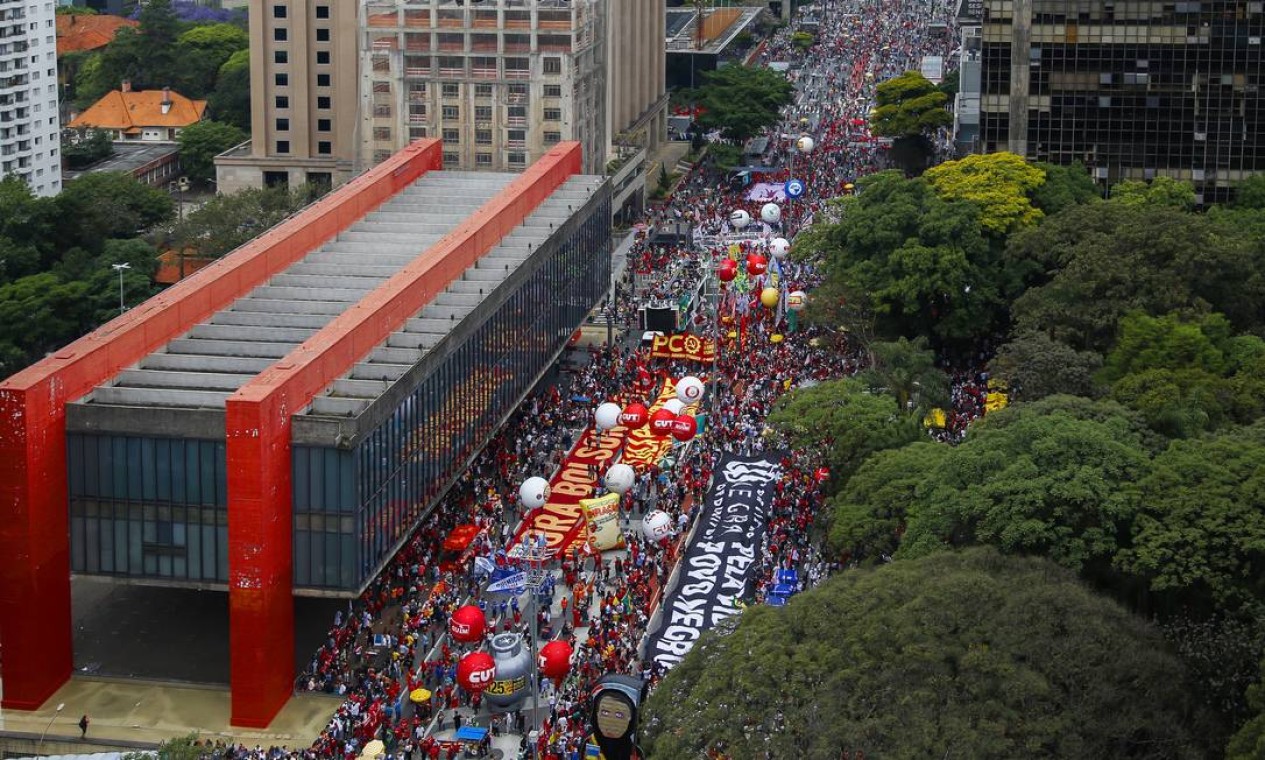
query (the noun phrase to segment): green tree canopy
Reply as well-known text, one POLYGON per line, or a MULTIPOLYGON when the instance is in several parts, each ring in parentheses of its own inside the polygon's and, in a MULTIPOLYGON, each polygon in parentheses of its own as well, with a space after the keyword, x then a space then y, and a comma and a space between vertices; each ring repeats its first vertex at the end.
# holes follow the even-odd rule
POLYGON ((1046 182, 1046 172, 1014 153, 1000 152, 986 155, 974 154, 959 160, 946 162, 927 170, 924 176, 941 196, 949 200, 967 200, 980 209, 980 225, 989 233, 1002 237, 1015 229, 1035 224, 1043 217, 1042 211, 1033 206, 1029 196, 1046 182))
POLYGON ((233 194, 216 196, 176 225, 172 236, 175 247, 192 249, 202 256, 213 258, 221 256, 244 244, 300 209, 316 197, 314 189, 306 186, 290 190, 283 188, 249 189, 233 194))
POLYGON ((1257 616, 1265 609, 1265 426, 1190 440, 1177 440, 1155 458, 1149 475, 1141 483, 1141 511, 1135 523, 1132 547, 1119 555, 1118 566, 1147 579, 1153 592, 1167 593, 1200 609, 1254 610, 1257 616))
POLYGON ((780 399, 768 419, 770 425, 787 436, 796 449, 826 451, 826 459, 836 482, 844 482, 869 455, 883 449, 900 447, 919 438, 921 434, 920 422, 912 415, 900 413, 890 397, 868 393, 860 382, 849 379, 827 382, 805 389, 796 390, 780 399))
POLYGON ((1046 173, 1046 181, 1032 192, 1032 203, 1047 215, 1056 213, 1075 205, 1095 202, 1101 199, 1101 192, 1082 163, 1076 162, 1068 166, 1037 162, 1033 164, 1046 173))
POLYGON ((183 129, 178 137, 181 165, 186 176, 194 180, 207 181, 215 178, 214 157, 240 143, 246 139, 247 135, 235 126, 211 120, 203 120, 183 129))
POLYGON ((221 23, 195 26, 181 33, 175 43, 174 48, 179 67, 177 86, 182 95, 192 98, 205 98, 214 90, 222 67, 234 54, 249 49, 249 39, 246 32, 235 24, 221 23))
POLYGON ((1208 717, 1190 693, 1183 668, 1151 626, 1083 586, 1072 574, 1043 559, 1004 557, 990 550, 973 550, 849 572, 793 599, 787 608, 756 607, 704 637, 647 701, 643 747, 651 759, 700 757, 718 745, 732 758, 839 758, 841 750, 878 758, 970 758, 982 760, 1042 757, 1137 759, 1202 758, 1208 717))
POLYGON ((879 84, 876 91, 876 106, 871 115, 870 121, 873 134, 894 138, 893 157, 907 172, 917 173, 924 167, 934 151, 928 137, 938 128, 952 125, 952 116, 945 107, 949 99, 948 95, 940 90, 919 72, 911 71, 879 84))
POLYGON ((1070 394, 1082 396, 1096 396, 1095 373, 1102 367, 1102 355, 1089 351, 1078 351, 1064 343, 1052 339, 1044 332, 1028 331, 1019 334, 1000 347, 990 366, 994 375, 1007 380, 1014 395, 1030 402, 1055 394, 1070 394))
POLYGON ((1033 553, 1047 556, 1065 567, 1095 575, 1106 571, 1119 548, 1127 542, 1132 520, 1139 506, 1135 483, 1147 473, 1150 454, 1126 417, 1111 418, 1098 422, 1063 413, 1024 413, 1020 410, 998 425, 989 425, 989 416, 972 427, 971 435, 927 475, 926 484, 916 489, 908 507, 907 527, 897 556, 914 557, 954 547, 989 543, 1008 553, 1033 553))
POLYGON ((1158 177, 1149 182, 1137 180, 1125 180, 1111 187, 1111 201, 1119 204, 1138 206, 1148 206, 1189 210, 1195 206, 1195 194, 1193 186, 1189 183, 1166 177, 1158 177))
POLYGON ((76 245, 92 251, 99 251, 104 239, 135 237, 155 225, 170 219, 173 215, 174 203, 167 193, 140 183, 129 174, 122 172, 92 172, 84 175, 66 184, 56 203, 64 218, 78 220, 72 229, 66 230, 66 249, 76 245))
POLYGON ((869 349, 874 363, 862 376, 872 390, 890 395, 901 413, 919 416, 928 409, 947 405, 949 400, 948 376, 936 366, 935 352, 930 349, 927 339, 921 336, 911 341, 903 337, 894 341, 873 343, 869 349))
POLYGON ((707 130, 719 129, 726 138, 745 141, 759 133, 762 128, 776 124, 780 118, 780 109, 791 102, 794 88, 782 74, 764 67, 749 67, 737 65, 728 65, 703 74, 704 84, 692 93, 692 99, 705 110, 698 118, 699 125, 707 130))
POLYGON ((246 132, 251 129, 250 96, 250 71, 248 50, 241 50, 232 54, 218 71, 215 87, 208 99, 208 108, 213 118, 221 122, 232 125, 246 132))

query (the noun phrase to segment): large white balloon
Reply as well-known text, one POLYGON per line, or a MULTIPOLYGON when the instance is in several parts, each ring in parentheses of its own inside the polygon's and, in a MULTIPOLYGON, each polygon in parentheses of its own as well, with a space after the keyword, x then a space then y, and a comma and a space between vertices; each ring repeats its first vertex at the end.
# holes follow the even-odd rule
POLYGON ((791 245, 789 241, 784 238, 778 237, 773 239, 768 243, 769 250, 773 257, 780 260, 785 259, 789 252, 791 245))
POLYGON ((766 203, 761 210, 761 217, 763 221, 769 224, 774 224, 781 220, 781 208, 775 203, 766 203))
POLYGON ((751 216, 745 210, 739 209, 735 209, 730 215, 729 219, 732 226, 737 229, 742 229, 749 225, 751 221, 751 216))
POLYGON ((807 154, 812 152, 815 147, 815 142, 811 136, 803 135, 797 140, 796 145, 799 152, 807 154))
POLYGON ((635 471, 629 464, 619 463, 610 467, 607 471, 605 477, 605 485, 608 490, 622 495, 628 491, 633 485, 635 478, 635 471))
POLYGON ((529 509, 534 509, 544 506, 548 500, 551 492, 549 482, 541 477, 535 476, 529 478, 521 484, 519 493, 522 504, 529 509))
POLYGON ((642 531, 645 538, 653 543, 671 536, 673 520, 670 515, 660 510, 656 510, 647 514, 643 520, 642 531))
POLYGON ((596 409, 595 416, 596 425, 599 430, 605 431, 615 427, 618 424, 622 409, 618 404, 611 402, 605 402, 596 409))
POLYGON ((685 406, 678 398, 672 398, 662 404, 662 408, 669 410, 675 415, 680 415, 685 406))
POLYGON ((675 389, 677 398, 686 404, 692 404, 698 401, 702 398, 704 391, 704 384, 699 378, 692 376, 686 376, 676 383, 675 389))
POLYGON ((802 311, 806 307, 808 300, 807 294, 801 290, 790 292, 787 297, 787 308, 796 312, 802 311))

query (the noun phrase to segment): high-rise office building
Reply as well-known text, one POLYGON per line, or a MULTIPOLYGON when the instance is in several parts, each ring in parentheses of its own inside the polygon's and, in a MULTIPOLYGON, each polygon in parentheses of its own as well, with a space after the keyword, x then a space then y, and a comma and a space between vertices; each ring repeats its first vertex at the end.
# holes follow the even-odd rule
POLYGON ((60 164, 60 139, 56 50, 55 5, 54 0, 0 0, 0 177, 15 175, 23 178, 35 194, 43 196, 56 195, 61 189, 60 164))
POLYGON ((1265 23, 1262 2, 1121 0, 987 0, 959 17, 978 15, 980 32, 979 149, 987 152, 1007 150, 1035 159, 1064 164, 1080 161, 1104 184, 1166 176, 1194 183, 1201 203, 1226 199, 1235 183, 1265 168, 1265 106, 1260 89, 1265 66, 1261 57, 1265 23))
POLYGON ((349 0, 251 0, 249 7, 252 129, 250 142, 216 159, 219 191, 230 192, 247 187, 309 183, 326 186, 338 185, 356 173, 357 89, 357 3, 349 0))
POLYGON ((585 171, 598 173, 614 154, 614 138, 653 148, 665 134, 667 98, 664 81, 664 0, 370 0, 340 3, 329 0, 251 0, 253 141, 217 160, 221 192, 285 180, 293 184, 311 179, 313 172, 338 184, 419 138, 443 138, 446 167, 459 169, 522 170, 562 140, 583 145, 585 171), (276 29, 299 15, 311 15, 310 26, 326 20, 332 55, 302 49, 305 40, 321 40, 294 28, 285 39, 277 40, 276 29), (323 72, 332 89, 328 94, 312 87, 323 72), (305 110, 316 114, 305 124, 294 112, 305 110), (332 155, 334 168, 315 168, 332 155), (354 66, 339 64, 348 54, 356 59, 354 66), (321 108, 328 103, 336 116, 321 108))
POLYGON ((361 94, 362 159, 376 163, 412 140, 428 137, 443 138, 445 166, 466 169, 521 170, 559 141, 574 140, 583 144, 586 171, 596 171, 606 162, 607 54, 606 24, 610 21, 606 0, 491 0, 470 4, 444 0, 371 0, 365 3, 362 18, 361 79, 368 87, 361 94))

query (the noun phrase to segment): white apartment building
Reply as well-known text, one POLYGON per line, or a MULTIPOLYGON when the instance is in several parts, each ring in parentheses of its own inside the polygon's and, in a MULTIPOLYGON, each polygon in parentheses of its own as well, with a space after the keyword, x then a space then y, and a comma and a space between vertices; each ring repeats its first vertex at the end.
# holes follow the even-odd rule
POLYGON ((360 160, 372 165, 418 138, 443 138, 445 168, 515 171, 530 165, 559 140, 578 141, 583 145, 585 173, 601 173, 607 160, 607 9, 603 0, 489 0, 465 4, 450 0, 370 0, 362 5, 360 20, 361 101, 359 130, 360 160))
POLYGON ((15 175, 22 177, 36 195, 47 196, 56 195, 61 189, 60 156, 60 135, 56 55, 55 0, 0 0, 0 177, 15 175))

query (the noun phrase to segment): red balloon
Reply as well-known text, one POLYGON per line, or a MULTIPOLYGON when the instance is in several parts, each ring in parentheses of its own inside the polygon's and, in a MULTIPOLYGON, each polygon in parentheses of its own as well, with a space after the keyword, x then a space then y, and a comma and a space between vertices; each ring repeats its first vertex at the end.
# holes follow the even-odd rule
POLYGON ((693 416, 683 414, 675 417, 673 421, 671 432, 672 436, 680 441, 687 441, 693 438, 697 431, 697 423, 693 416))
POLYGON ((735 279, 737 274, 737 263, 730 259, 725 259, 724 263, 721 264, 717 271, 717 278, 723 282, 729 282, 735 279))
POLYGON ((650 420, 650 426, 652 433, 659 437, 666 437, 672 433, 676 416, 673 412, 667 409, 660 408, 651 415, 650 420))
POLYGON ((487 652, 477 651, 466 655, 460 660, 457 670, 457 681, 465 689, 473 694, 479 694, 491 685, 495 679, 496 667, 494 659, 487 652))
POLYGON ((766 258, 762 255, 754 253, 747 256, 747 270, 749 275, 756 276, 764 274, 767 270, 768 263, 766 258))
POLYGON ((541 674, 547 678, 559 682, 567 676, 571 668, 571 660, 573 653, 573 647, 565 641, 555 640, 549 642, 542 647, 539 653, 539 669, 541 674))
POLYGON ((486 629, 486 619, 483 611, 476 605, 466 605, 456 610, 450 618, 449 629, 450 635, 457 641, 463 643, 474 643, 482 640, 486 629))
POLYGON ((649 411, 645 405, 639 402, 633 402, 625 407, 622 412, 619 419, 621 425, 633 430, 638 429, 645 426, 650 418, 649 411))

